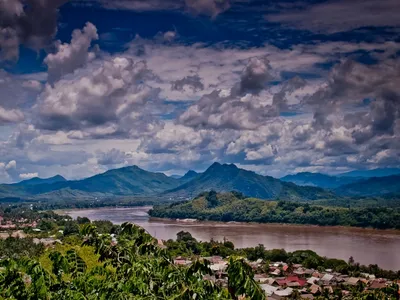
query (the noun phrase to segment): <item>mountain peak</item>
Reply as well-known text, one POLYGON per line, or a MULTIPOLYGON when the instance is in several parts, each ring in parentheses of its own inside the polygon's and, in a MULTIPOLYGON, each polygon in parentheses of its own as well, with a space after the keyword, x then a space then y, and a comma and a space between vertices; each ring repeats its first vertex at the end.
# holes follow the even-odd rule
POLYGON ((208 171, 225 170, 239 170, 239 168, 234 164, 221 164, 217 162, 214 162, 206 171, 206 172, 208 171))
POLYGON ((30 185, 47 184, 51 184, 53 183, 67 181, 63 176, 59 175, 55 175, 55 176, 48 178, 43 178, 35 177, 30 179, 24 180, 18 183, 15 184, 17 185, 30 185))
POLYGON ((195 175, 199 174, 198 173, 192 170, 189 170, 188 173, 187 171, 183 177, 191 176, 195 175))
POLYGON ((192 170, 189 170, 185 175, 180 178, 180 179, 182 182, 186 182, 191 180, 200 174, 192 170))

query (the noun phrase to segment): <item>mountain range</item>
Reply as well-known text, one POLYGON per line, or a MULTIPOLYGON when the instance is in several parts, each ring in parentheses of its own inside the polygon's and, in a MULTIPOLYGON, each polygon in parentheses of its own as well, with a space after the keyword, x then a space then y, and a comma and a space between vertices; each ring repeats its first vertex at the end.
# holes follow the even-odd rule
POLYGON ((360 177, 346 177, 332 176, 319 173, 301 172, 303 173, 299 173, 292 175, 288 175, 280 179, 286 182, 291 182, 301 186, 315 186, 328 189, 332 189, 337 188, 343 185, 349 184, 360 180, 360 177))
POLYGON ((224 164, 214 163, 203 173, 197 175, 193 179, 178 187, 171 190, 166 191, 165 194, 175 195, 187 197, 194 197, 204 191, 214 190, 218 192, 239 191, 248 196, 264 199, 277 199, 279 198, 291 200, 297 200, 301 199, 312 200, 333 197, 332 193, 328 192, 321 188, 311 187, 304 187, 298 186, 292 183, 282 182, 281 180, 268 176, 263 176, 251 171, 241 169, 233 164, 224 164))
POLYGON ((331 189, 337 188, 341 186, 373 178, 388 177, 396 175, 400 175, 400 169, 392 168, 385 169, 360 170, 339 174, 334 176, 318 173, 303 172, 279 178, 283 181, 295 183, 295 184, 305 186, 305 185, 312 186, 316 186, 324 188, 331 189))
POLYGON ((205 191, 214 190, 218 192, 238 191, 249 197, 255 197, 263 199, 306 200, 332 199, 337 197, 379 195, 390 193, 395 194, 400 192, 400 175, 395 175, 378 178, 370 178, 346 176, 332 176, 316 173, 301 173, 278 179, 239 168, 233 164, 225 164, 215 163, 202 173, 198 173, 194 171, 188 171, 183 177, 173 176, 168 176, 163 173, 150 172, 142 169, 137 166, 132 166, 110 170, 104 173, 80 180, 68 180, 58 175, 47 179, 34 178, 13 184, 0 184, 0 198, 17 198, 35 200, 56 198, 61 199, 131 196, 160 196, 168 198, 191 198, 205 191))

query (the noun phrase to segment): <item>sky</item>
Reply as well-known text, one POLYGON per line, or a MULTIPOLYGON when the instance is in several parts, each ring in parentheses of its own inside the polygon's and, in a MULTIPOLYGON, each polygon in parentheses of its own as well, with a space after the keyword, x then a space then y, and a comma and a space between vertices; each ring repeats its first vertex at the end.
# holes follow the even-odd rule
POLYGON ((11 183, 38 176, 45 178, 59 174, 69 179, 83 178, 114 168, 136 165, 147 170, 182 175, 189 169, 202 171, 214 162, 233 163, 242 168, 277 177, 298 172, 317 172, 335 174, 357 169, 400 167, 400 4, 398 0, 307 0, 301 1, 269 0, 0 0, 0 182, 11 183))

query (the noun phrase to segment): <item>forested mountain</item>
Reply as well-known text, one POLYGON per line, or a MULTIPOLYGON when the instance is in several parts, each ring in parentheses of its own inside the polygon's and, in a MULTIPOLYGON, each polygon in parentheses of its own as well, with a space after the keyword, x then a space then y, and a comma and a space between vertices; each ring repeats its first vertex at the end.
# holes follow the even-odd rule
POLYGON ((339 226, 371 227, 383 229, 393 228, 400 229, 400 208, 394 208, 377 207, 361 208, 332 207, 316 205, 312 203, 281 201, 264 201, 260 199, 251 198, 247 198, 242 194, 237 192, 219 193, 213 191, 202 193, 193 199, 185 202, 160 205, 154 207, 149 213, 152 217, 176 219, 193 219, 228 222, 232 221, 243 222, 276 223, 308 224, 326 226, 339 226))
POLYGON ((301 186, 315 186, 329 189, 336 188, 343 185, 347 184, 352 183, 360 179, 356 177, 342 177, 332 176, 324 174, 318 173, 303 172, 283 177, 282 176, 281 180, 287 182, 291 182, 301 186))
POLYGON ((298 200, 302 199, 307 200, 312 200, 333 197, 333 194, 320 188, 312 187, 301 187, 291 183, 283 182, 272 177, 259 175, 254 172, 241 169, 234 165, 214 163, 203 173, 196 177, 192 180, 178 187, 166 192, 166 194, 179 196, 192 197, 204 191, 215 190, 219 192, 233 191, 238 191, 250 197, 256 197, 264 199, 279 199, 298 200))
POLYGON ((367 179, 360 181, 355 182, 351 184, 345 185, 338 188, 334 191, 339 195, 348 196, 376 196, 390 194, 400 194, 400 175, 392 175, 394 176, 380 177, 376 177, 367 179))
POLYGON ((366 170, 357 170, 337 175, 337 176, 342 177, 361 177, 365 178, 380 177, 385 177, 395 175, 400 175, 400 168, 376 168, 378 169, 366 170))
POLYGON ((180 178, 180 182, 183 184, 193 179, 199 175, 201 174, 199 173, 198 173, 192 170, 189 170, 185 175, 180 178))
POLYGON ((13 186, 32 186, 42 184, 50 184, 59 182, 63 182, 67 181, 65 178, 60 175, 56 175, 56 176, 48 178, 43 179, 43 178, 36 177, 26 180, 14 184, 10 184, 13 186))
POLYGON ((155 173, 146 171, 136 166, 122 168, 111 170, 82 180, 68 181, 60 181, 51 183, 45 183, 32 185, 19 183, 14 185, 0 185, 0 195, 4 196, 19 196, 21 197, 34 196, 51 193, 61 196, 65 194, 69 197, 74 196, 81 197, 86 194, 105 195, 115 195, 119 196, 126 195, 148 195, 157 194, 169 189, 179 186, 182 181, 169 177, 162 173, 155 173), (69 191, 64 194, 63 191, 69 191))

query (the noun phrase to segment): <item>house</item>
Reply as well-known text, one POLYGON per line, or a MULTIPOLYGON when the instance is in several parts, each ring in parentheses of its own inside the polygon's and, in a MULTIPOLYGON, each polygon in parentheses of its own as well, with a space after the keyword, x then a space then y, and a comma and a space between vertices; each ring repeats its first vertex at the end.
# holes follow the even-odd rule
POLYGON ((307 281, 308 284, 312 285, 319 281, 320 279, 316 277, 310 277, 307 281))
POLYGON ((293 264, 293 267, 296 269, 300 268, 303 266, 300 264, 293 264))
POLYGON ((254 280, 257 282, 262 283, 266 283, 266 282, 268 278, 265 274, 255 274, 254 276, 254 280))
POLYGON ((276 283, 280 286, 283 287, 287 285, 288 281, 287 282, 286 278, 282 278, 284 279, 276 279, 276 283))
POLYGON ((374 280, 368 288, 371 289, 381 289, 386 287, 386 283, 385 281, 375 280, 374 280))
POLYGON ((286 265, 282 267, 282 269, 284 272, 288 272, 286 271, 290 268, 288 267, 290 266, 286 265))
POLYGON ((321 279, 321 281, 323 281, 325 283, 329 283, 334 280, 334 275, 326 273, 321 279))
POLYGON ((278 276, 282 273, 281 272, 279 269, 276 269, 272 272, 270 272, 271 275, 278 276))
POLYGON ((358 281, 359 283, 359 278, 352 277, 348 278, 348 279, 346 283, 352 285, 357 285, 358 281))
MULTIPOLYGON (((295 283, 299 284, 294 286, 298 286, 303 287, 305 284, 306 286, 307 281, 305 279, 301 278, 300 278, 297 276, 288 276, 286 279, 287 282, 290 283, 295 283)), ((289 284, 288 285, 289 287, 289 284)))
POLYGON ((299 268, 293 272, 295 274, 301 277, 305 277, 306 273, 305 272, 302 268, 299 268))
POLYGON ((218 264, 224 261, 222 257, 220 256, 212 256, 211 259, 211 263, 218 264))
POLYGON ((276 295, 282 297, 288 297, 293 293, 293 289, 289 287, 287 287, 287 288, 283 290, 279 290, 275 291, 273 295, 276 295))
POLYGON ((316 286, 315 284, 311 286, 310 289, 310 293, 314 295, 319 294, 321 291, 321 287, 317 285, 316 286))
POLYGON ((289 282, 288 281, 287 286, 292 288, 296 288, 300 287, 300 286, 299 282, 293 281, 295 282, 289 282))
POLYGON ((312 275, 315 271, 312 269, 305 269, 304 271, 306 275, 312 275))
POLYGON ((316 270, 313 274, 312 272, 312 277, 322 278, 323 276, 323 274, 322 274, 317 271, 316 270))
POLYGON ((277 284, 276 279, 271 277, 268 277, 265 283, 270 284, 268 285, 272 285, 277 284))
POLYGON ((332 286, 326 286, 322 289, 327 290, 330 294, 334 294, 332 293, 334 292, 332 286))
POLYGON ((174 264, 177 265, 183 265, 183 266, 191 264, 191 261, 185 259, 181 257, 177 257, 174 261, 174 264))
POLYGON ((263 290, 267 296, 272 296, 278 289, 278 287, 275 287, 271 285, 267 284, 261 284, 260 286, 263 290))
POLYGON ((225 262, 221 262, 223 263, 218 263, 210 265, 210 269, 215 272, 224 272, 227 268, 227 263, 225 262))

